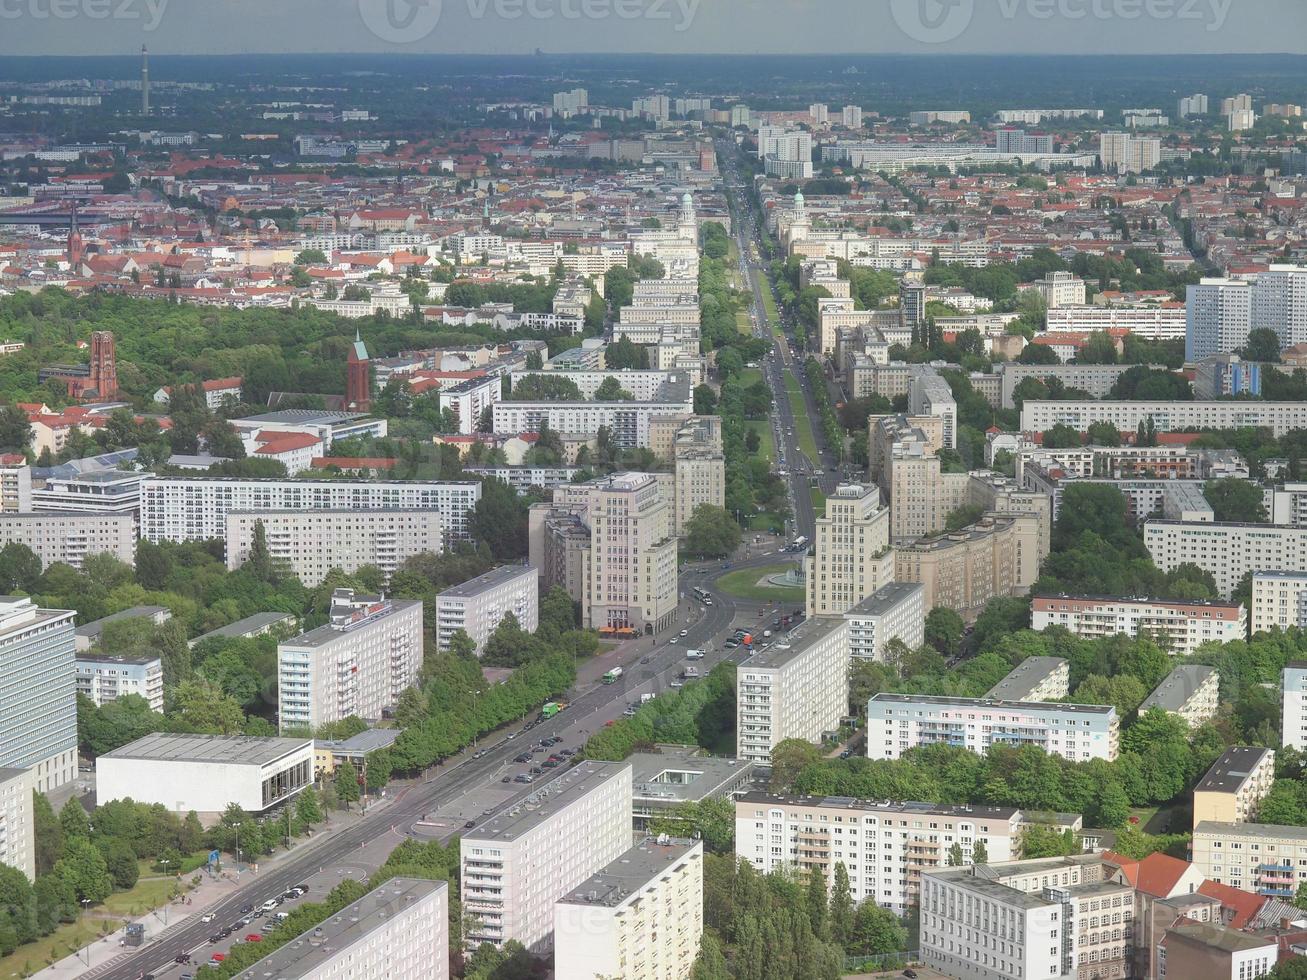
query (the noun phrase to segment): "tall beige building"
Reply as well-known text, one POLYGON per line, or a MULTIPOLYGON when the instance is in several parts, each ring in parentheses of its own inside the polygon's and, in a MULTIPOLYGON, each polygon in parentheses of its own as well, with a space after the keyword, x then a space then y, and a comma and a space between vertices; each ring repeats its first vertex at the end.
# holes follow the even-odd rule
POLYGON ((685 536, 686 526, 697 508, 702 505, 725 507, 725 463, 720 417, 709 417, 693 417, 685 421, 676 432, 672 446, 674 473, 674 505, 677 536, 685 536))
POLYGON ((812 549, 805 561, 808 616, 841 615, 894 579, 894 559, 889 540, 890 512, 881 506, 879 489, 874 486, 851 484, 841 486, 826 499, 826 515, 816 519, 812 549))
POLYGON ((974 524, 958 531, 904 545, 894 553, 894 577, 896 581, 921 583, 925 590, 925 605, 928 610, 938 606, 950 608, 964 615, 977 614, 991 598, 1025 593, 1033 583, 1039 562, 1030 558, 1039 552, 1039 519, 1029 514, 987 514, 974 524))
POLYGON ((941 460, 920 441, 898 443, 892 447, 883 472, 889 490, 891 538, 896 543, 914 540, 943 531, 950 513, 968 502, 970 476, 965 472, 943 472, 941 460))

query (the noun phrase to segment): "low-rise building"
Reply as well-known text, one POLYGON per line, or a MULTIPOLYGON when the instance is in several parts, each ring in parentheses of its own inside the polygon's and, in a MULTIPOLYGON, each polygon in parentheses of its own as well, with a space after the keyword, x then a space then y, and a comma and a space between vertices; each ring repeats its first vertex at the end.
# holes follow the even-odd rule
POLYGON ((1273 750, 1260 747, 1234 746, 1226 750, 1213 764, 1200 782, 1195 786, 1193 800, 1193 818, 1194 826, 1204 822, 1247 822, 1253 820, 1261 802, 1270 791, 1275 779, 1275 754, 1273 750))
POLYGON ((878 693, 869 700, 867 716, 867 756, 872 759, 896 759, 913 747, 941 743, 963 747, 983 755, 994 745, 1032 745, 1075 762, 1091 759, 1115 760, 1119 749, 1119 724, 1114 706, 1002 701, 986 699, 878 693))
POLYGON ((167 607, 158 605, 142 605, 132 607, 84 624, 76 628, 75 635, 76 650, 80 653, 89 650, 100 642, 106 626, 112 623, 133 620, 144 620, 155 626, 161 626, 172 618, 171 610, 167 607))
POLYGON ((1190 655, 1204 642, 1225 643, 1246 638, 1246 613, 1242 604, 1183 600, 1140 599, 1109 596, 1068 596, 1040 595, 1033 598, 1031 610, 1033 630, 1042 630, 1058 625, 1077 635, 1098 638, 1121 634, 1132 637, 1145 637, 1173 654, 1190 655))
POLYGON ((740 759, 764 766, 770 765, 773 747, 787 739, 803 739, 819 745, 826 734, 836 731, 848 710, 849 623, 841 617, 822 616, 811 618, 768 647, 752 655, 737 667, 737 752, 740 759))
POLYGON ((98 757, 96 769, 96 792, 99 802, 130 798, 138 802, 161 805, 174 812, 220 813, 233 802, 249 813, 260 813, 292 797, 313 781, 313 743, 311 739, 154 733, 98 757))
POLYGON ((1193 729, 1215 717, 1219 704, 1219 673, 1214 667, 1193 664, 1176 666, 1168 675, 1149 695, 1140 705, 1138 710, 1140 715, 1156 707, 1170 714, 1178 715, 1193 729))
POLYGON ((747 860, 763 874, 783 868, 803 874, 817 867, 831 883, 837 863, 843 863, 849 874, 850 892, 856 903, 866 899, 904 916, 919 898, 923 872, 947 866, 954 846, 960 849, 965 863, 970 863, 976 844, 982 844, 990 861, 1009 861, 1019 856, 1023 823, 1021 811, 1009 807, 955 806, 915 802, 865 801, 844 797, 781 796, 755 791, 741 796, 735 803, 735 852, 737 860, 747 860))
POLYGON ((560 898, 555 906, 554 933, 554 972, 557 977, 620 977, 624 980, 687 980, 697 956, 703 929, 703 841, 664 837, 645 839, 560 898))
POLYGON ((298 618, 292 614, 280 612, 266 612, 254 614, 208 632, 188 641, 188 646, 193 647, 207 640, 250 638, 261 636, 276 630, 292 631, 297 627, 298 618))
POLYGON ((1279 956, 1279 945, 1275 939, 1238 930, 1216 923, 1185 922, 1174 925, 1166 931, 1159 949, 1159 976, 1168 978, 1201 977, 1213 980, 1253 980, 1268 975, 1275 966, 1279 956))
POLYGON ((534 633, 538 626, 539 572, 531 565, 504 565, 439 593, 436 600, 437 622, 436 638, 438 649, 448 651, 453 634, 462 629, 472 640, 479 656, 488 638, 506 615, 512 613, 523 632, 534 633))
POLYGON ((1070 665, 1068 661, 1059 657, 1035 656, 1023 661, 984 695, 987 699, 1013 701, 1047 702, 1066 698, 1070 692, 1070 665))
POLYGON ((924 641, 924 627, 926 612, 923 587, 916 583, 889 583, 845 612, 843 617, 849 624, 849 650, 851 658, 885 661, 887 644, 897 638, 910 649, 916 650, 924 641))
POLYGON ((128 656, 79 653, 76 659, 77 691, 91 700, 97 707, 128 694, 137 695, 146 700, 152 710, 162 714, 164 707, 163 674, 161 658, 154 656, 128 656))

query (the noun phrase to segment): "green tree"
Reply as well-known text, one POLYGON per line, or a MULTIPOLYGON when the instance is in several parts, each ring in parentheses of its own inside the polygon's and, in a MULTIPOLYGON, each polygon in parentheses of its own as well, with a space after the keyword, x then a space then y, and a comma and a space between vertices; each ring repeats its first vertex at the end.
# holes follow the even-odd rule
POLYGON ((66 848, 75 840, 89 840, 91 836, 91 823, 89 817, 78 799, 72 798, 61 808, 59 816, 66 848))
POLYGON ((831 941, 843 948, 848 946, 852 936, 855 910, 855 905, 851 895, 851 886, 848 871, 843 861, 836 861, 834 876, 829 901, 828 918, 831 941))
POLYGON ((711 415, 717 410, 717 396, 713 388, 706 384, 701 384, 695 387, 693 394, 693 410, 695 415, 706 416, 711 415))
POLYGON ((72 838, 67 841, 64 855, 56 865, 52 873, 62 878, 71 886, 77 897, 95 903, 103 902, 113 891, 113 883, 104 858, 101 853, 89 840, 82 838, 72 838))
POLYGON ((685 526, 685 549, 690 554, 701 556, 724 557, 731 555, 739 546, 741 539, 741 528, 724 508, 701 503, 694 511, 685 526))
POLYGON ((30 449, 32 438, 32 428, 26 413, 16 405, 11 404, 0 409, 0 452, 21 452, 30 449))
POLYGON ((1268 518, 1263 501, 1263 493, 1258 485, 1242 479, 1232 477, 1209 480, 1204 484, 1203 495, 1211 506, 1215 520, 1219 522, 1266 523, 1268 518))
POLYGON ((296 818, 305 825, 310 827, 321 822, 323 818, 317 792, 311 785, 301 791, 296 800, 296 818))
POLYGON ((38 586, 42 571, 41 559, 25 545, 19 542, 9 542, 0 549, 0 594, 32 594, 38 586))
POLYGON ((128 890, 136 884, 139 876, 139 866, 137 854, 130 844, 121 838, 98 836, 95 843, 104 858, 107 870, 112 880, 114 888, 118 890, 128 890))
POLYGON ((907 941, 907 931, 891 911, 880 906, 872 899, 866 899, 858 907, 855 914, 852 932, 852 952, 869 955, 897 952, 903 950, 907 941))
POLYGON ((814 935, 821 938, 827 938, 828 922, 827 918, 828 908, 828 890, 826 878, 820 866, 815 865, 809 869, 807 876, 807 886, 806 907, 811 928, 814 935))
POLYGON ((271 554, 267 544, 265 525, 262 520, 256 520, 254 524, 249 556, 244 567, 256 580, 267 583, 275 584, 276 572, 271 554))
POLYGON ((48 874, 63 854, 64 844, 64 833, 61 821, 54 811, 45 794, 33 791, 33 829, 35 841, 35 854, 36 872, 38 876, 48 874))
POLYGON ((946 863, 949 866, 961 866, 965 861, 963 850, 960 843, 954 842, 950 847, 947 854, 946 863))
POLYGON ((21 944, 33 941, 38 935, 38 907, 35 892, 24 874, 16 868, 0 863, 0 954, 9 955, 21 944))
POLYGON ((334 780, 337 794, 340 800, 345 803, 345 808, 349 809, 349 803, 358 801, 360 797, 359 776, 358 772, 352 761, 346 759, 336 770, 334 780))
POLYGON ((1261 327, 1250 330, 1246 343, 1238 352, 1241 357, 1249 361, 1268 363, 1280 363, 1280 338, 1274 329, 1261 327))
POLYGON ((168 717, 179 730, 192 733, 232 735, 241 733, 246 719, 238 701, 224 693, 217 685, 206 681, 186 681, 179 685, 173 693, 168 717))
POLYGON ((960 645, 965 625, 961 617, 956 611, 943 607, 935 607, 927 615, 925 623, 925 639, 928 644, 945 657, 950 658, 956 656, 960 645))
POLYGON ((1081 435, 1076 429, 1063 423, 1059 423, 1043 433, 1042 444, 1045 449, 1068 448, 1076 448, 1082 445, 1081 435))
POLYGON ((713 931, 705 931, 702 937, 699 951, 691 970, 690 980, 731 980, 732 975, 718 939, 713 931))
POLYGON ((977 839, 974 844, 972 850, 972 863, 978 865, 988 864, 988 857, 987 848, 983 840, 977 839))
POLYGON ((1121 443, 1120 433, 1112 423, 1105 421, 1098 421, 1090 424, 1087 430, 1087 437, 1090 445, 1106 447, 1119 447, 1121 443))

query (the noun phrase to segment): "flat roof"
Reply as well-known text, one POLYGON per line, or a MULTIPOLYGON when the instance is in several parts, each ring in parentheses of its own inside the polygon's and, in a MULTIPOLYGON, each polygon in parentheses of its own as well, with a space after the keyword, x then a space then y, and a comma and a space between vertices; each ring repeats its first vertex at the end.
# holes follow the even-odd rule
POLYGON ((102 632, 105 625, 109 623, 128 619, 154 617, 161 613, 167 613, 171 618, 171 612, 166 606, 152 605, 141 605, 124 610, 87 623, 76 628, 76 635, 80 637, 88 637, 97 636, 102 632))
POLYGON ((191 646, 201 641, 216 638, 240 638, 256 633, 265 632, 276 625, 286 622, 292 622, 297 619, 293 614, 281 612, 261 612, 241 619, 201 635, 189 641, 191 646))
POLYGON ((776 640, 768 647, 755 653, 741 663, 737 670, 752 669, 768 669, 782 666, 804 653, 812 644, 824 638, 836 629, 848 627, 843 616, 822 616, 809 617, 795 629, 776 640))
POLYGON ((448 888, 446 881, 397 877, 389 880, 363 897, 258 961, 235 976, 249 980, 273 977, 284 980, 317 975, 319 970, 342 951, 358 943, 374 931, 388 924, 414 902, 448 888))
POLYGON ((290 648, 319 647, 324 646, 338 639, 356 634, 362 628, 393 616, 399 612, 415 606, 421 607, 421 600, 388 600, 388 607, 357 623, 351 624, 351 628, 343 630, 335 627, 330 622, 304 633, 284 641, 283 646, 290 648))
POLYGON ((878 615, 886 612, 904 601, 914 593, 924 592, 924 586, 919 583, 896 582, 884 586, 849 609, 843 616, 847 618, 863 615, 878 615))
POLYGON ((971 873, 970 869, 950 868, 942 870, 927 870, 922 872, 922 877, 939 879, 989 898, 1002 904, 1028 910, 1047 907, 1056 903, 1043 898, 1038 894, 1027 893, 990 878, 981 877, 971 873))
POLYGON ((684 858, 701 845, 699 841, 681 838, 647 837, 558 900, 559 903, 613 908, 619 906, 631 896, 637 893, 672 865, 684 858))
POLYGON ((101 758, 159 761, 186 763, 204 763, 261 766, 278 760, 305 747, 312 748, 312 739, 191 734, 153 733, 103 755, 101 758))
POLYGON ((918 801, 892 801, 860 800, 852 797, 785 795, 756 791, 743 794, 735 801, 740 804, 763 805, 786 805, 845 809, 868 813, 906 814, 951 816, 961 819, 987 819, 1009 820, 1020 812, 1016 807, 1002 807, 940 804, 918 801))
POLYGON ((464 834, 463 841, 483 841, 489 843, 512 841, 537 827, 542 823, 610 779, 617 778, 624 772, 629 776, 630 763, 583 761, 578 765, 535 787, 529 792, 511 801, 477 827, 464 834))
POLYGON ((1139 707, 1140 714, 1155 706, 1167 711, 1179 711, 1215 672, 1215 668, 1209 666, 1193 664, 1176 666, 1139 707))
POLYGON ((1236 792, 1250 776, 1253 770, 1267 754, 1273 755, 1273 750, 1255 746, 1235 746, 1229 748, 1217 759, 1197 786, 1194 791, 1211 792, 1236 792))
POLYGON ((289 424, 337 424, 370 418, 367 413, 363 413, 310 409, 285 409, 257 415, 243 417, 238 420, 244 423, 289 424))
POLYGON ((483 593, 515 579, 527 576, 538 576, 538 570, 533 566, 522 563, 501 566, 440 592, 437 598, 469 598, 483 593))
POLYGON ((387 748, 393 744, 400 734, 400 729, 368 729, 345 739, 329 740, 317 740, 314 748, 322 748, 343 753, 368 753, 383 748, 387 748))
POLYGON ((1295 839, 1307 843, 1307 827, 1290 825, 1277 825, 1257 823, 1241 823, 1221 821, 1202 821, 1193 828, 1193 833, 1214 835, 1223 839, 1229 837, 1267 839, 1295 839))
POLYGON ((144 655, 138 656, 103 654, 86 652, 77 652, 74 659, 78 664, 87 663, 106 663, 141 666, 162 662, 160 657, 144 655))
POLYGON ((747 780, 755 767, 751 762, 719 757, 678 752, 665 753, 635 753, 625 760, 632 765, 633 793, 635 799, 660 801, 670 805, 682 802, 697 801, 716 795, 728 784, 741 779, 747 780))
POLYGON ((915 703, 942 706, 964 707, 969 706, 1023 710, 1037 709, 1063 711, 1086 714, 1115 714, 1115 708, 1110 705, 1086 705, 1055 702, 1027 702, 985 698, 970 698, 943 696, 894 694, 881 692, 873 696, 869 702, 915 703))
POLYGON ((1172 926, 1168 931, 1169 936, 1176 936, 1185 940, 1228 952, 1239 952, 1277 946, 1274 939, 1238 931, 1215 923, 1185 923, 1172 926))
POLYGON ((987 692, 986 697, 1001 700, 1023 700, 1038 686, 1064 667, 1069 668, 1069 662, 1063 658, 1047 656, 1035 656, 1026 659, 1016 666, 1002 679, 987 692))

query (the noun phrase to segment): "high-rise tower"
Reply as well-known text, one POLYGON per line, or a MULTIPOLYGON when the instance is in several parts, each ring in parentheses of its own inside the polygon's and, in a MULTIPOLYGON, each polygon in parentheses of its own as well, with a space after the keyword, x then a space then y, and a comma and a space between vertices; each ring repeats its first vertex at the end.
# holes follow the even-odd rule
POLYGON ((142 115, 147 117, 151 114, 150 97, 150 86, 148 56, 148 49, 143 44, 141 53, 142 57, 141 78, 142 100, 142 115))

